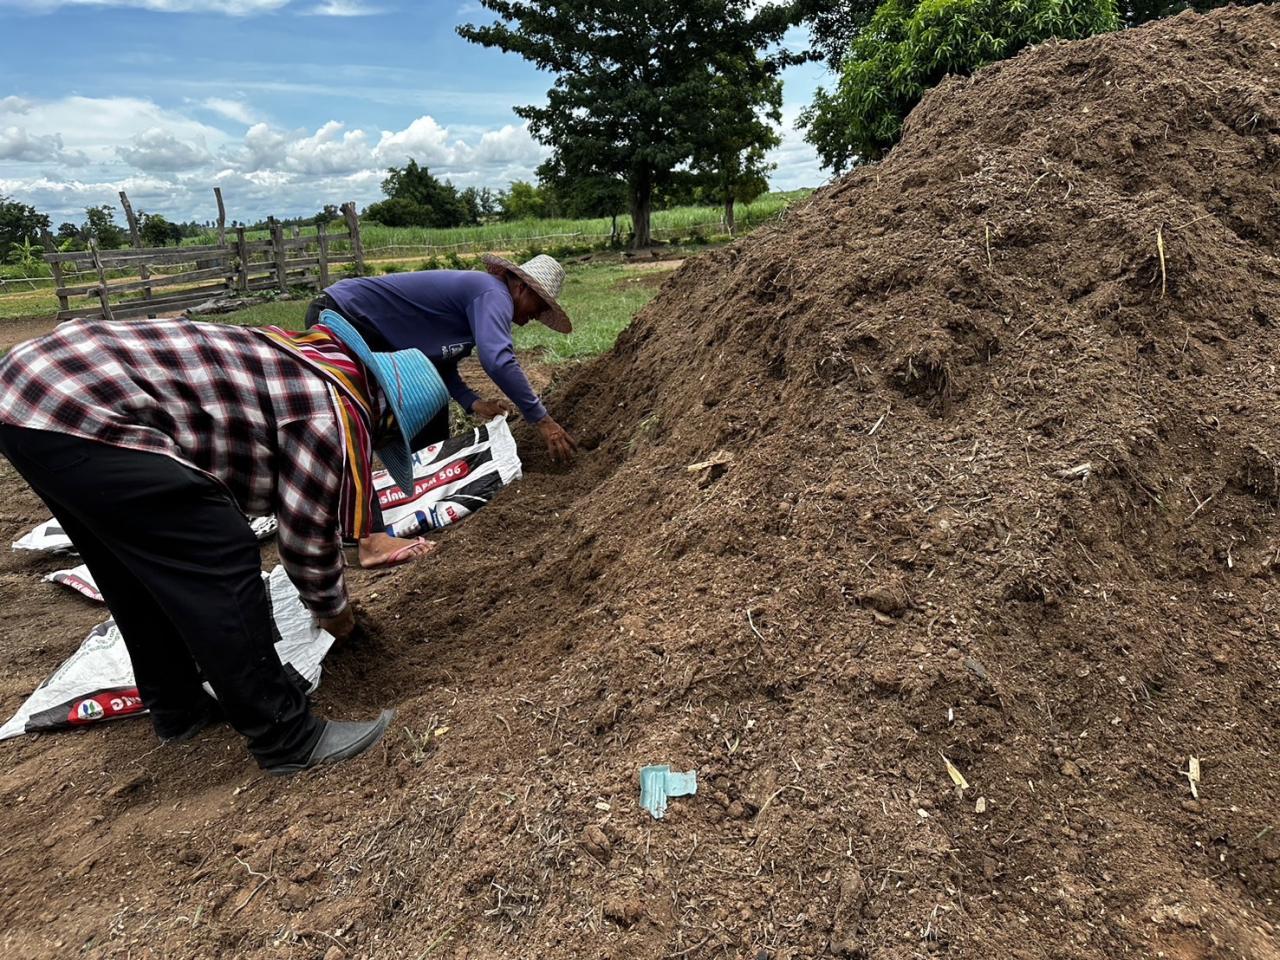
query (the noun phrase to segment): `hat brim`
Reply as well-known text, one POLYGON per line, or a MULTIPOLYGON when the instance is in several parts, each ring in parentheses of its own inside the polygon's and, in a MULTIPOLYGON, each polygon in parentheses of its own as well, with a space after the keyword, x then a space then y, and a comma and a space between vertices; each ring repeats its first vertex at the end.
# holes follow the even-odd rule
POLYGON ((501 270, 513 274, 531 288, 544 303, 545 309, 536 317, 539 321, 557 332, 567 334, 572 332, 572 324, 567 314, 554 297, 535 279, 523 270, 518 264, 493 254, 484 254, 482 260, 490 271, 501 270))
MULTIPOLYGON (((400 351, 381 356, 377 355, 358 332, 344 317, 332 310, 323 310, 317 323, 325 327, 345 345, 364 365, 368 373, 377 381, 395 417, 396 429, 395 440, 384 443, 375 450, 396 486, 406 493, 413 493, 414 485, 412 438, 416 429, 408 411, 402 405, 396 381, 398 369, 393 360, 397 353, 418 353, 418 351, 400 351)), ((448 404, 448 393, 434 366, 423 356, 422 372, 429 372, 430 382, 423 387, 427 394, 426 403, 432 416, 448 404)))

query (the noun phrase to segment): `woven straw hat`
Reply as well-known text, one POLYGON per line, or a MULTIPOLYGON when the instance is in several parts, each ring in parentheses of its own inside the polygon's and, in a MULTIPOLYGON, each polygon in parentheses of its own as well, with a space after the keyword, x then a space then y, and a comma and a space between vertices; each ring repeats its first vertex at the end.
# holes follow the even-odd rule
POLYGON ((572 329, 571 321, 558 302, 565 280, 565 272, 560 263, 551 256, 539 255, 520 265, 493 254, 485 254, 482 259, 490 272, 499 275, 504 272, 509 272, 532 288, 547 307, 538 316, 539 320, 552 329, 562 333, 570 333, 572 329))
POLYGON ((412 440, 448 402, 448 392, 435 367, 426 356, 415 348, 388 352, 374 352, 359 333, 339 314, 331 310, 323 310, 317 323, 324 326, 357 356, 381 387, 394 414, 399 436, 376 450, 394 483, 403 491, 412 492, 414 488, 412 440))

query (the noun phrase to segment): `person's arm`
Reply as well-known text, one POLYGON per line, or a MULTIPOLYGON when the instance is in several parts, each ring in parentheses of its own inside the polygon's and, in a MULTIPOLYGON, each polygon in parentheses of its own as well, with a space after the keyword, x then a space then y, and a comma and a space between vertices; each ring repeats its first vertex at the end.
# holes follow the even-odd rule
POLYGON ((319 618, 327 620, 341 619, 348 605, 343 570, 339 513, 339 502, 345 458, 341 443, 341 428, 333 415, 308 421, 294 421, 282 425, 278 434, 278 459, 276 508, 279 556, 304 605, 319 618))
POLYGON ((486 373, 502 391, 520 410, 528 422, 537 423, 547 418, 547 411, 530 385, 516 358, 511 332, 512 310, 510 298, 494 291, 476 298, 468 307, 468 316, 475 339, 477 356, 486 373))
POLYGON ((437 369, 450 395, 462 408, 465 412, 470 413, 473 406, 479 397, 465 382, 460 376, 457 361, 442 361, 437 364, 437 369))

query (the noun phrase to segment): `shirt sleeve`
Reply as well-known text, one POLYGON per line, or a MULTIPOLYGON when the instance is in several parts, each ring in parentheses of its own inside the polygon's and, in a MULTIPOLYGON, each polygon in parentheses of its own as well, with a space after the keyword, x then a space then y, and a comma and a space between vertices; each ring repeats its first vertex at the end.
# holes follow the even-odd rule
POLYGON ((347 606, 339 512, 344 454, 340 444, 341 431, 335 417, 331 416, 282 424, 278 434, 277 489, 278 553, 287 574, 297 588, 303 604, 317 616, 330 617, 339 613, 347 606))
POLYGON ((477 356, 486 373, 511 401, 518 407, 529 422, 536 423, 547 416, 545 408, 531 387, 516 358, 511 332, 511 302, 509 298, 493 293, 486 293, 472 301, 468 308, 468 317, 475 339, 477 356))
POLYGON ((470 413, 473 404, 480 398, 465 382, 460 376, 457 361, 444 361, 437 363, 437 369, 450 395, 466 412, 470 413))

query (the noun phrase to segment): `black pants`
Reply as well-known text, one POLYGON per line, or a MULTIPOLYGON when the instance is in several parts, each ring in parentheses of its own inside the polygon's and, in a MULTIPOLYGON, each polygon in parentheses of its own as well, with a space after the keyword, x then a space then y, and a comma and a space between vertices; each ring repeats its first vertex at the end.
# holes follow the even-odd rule
MULTIPOLYGON (((327 293, 323 293, 310 302, 305 319, 305 328, 309 329, 319 322, 320 313, 326 309, 339 313, 357 330, 373 350, 379 352, 389 352, 396 349, 389 344, 378 330, 362 319, 351 316, 344 312, 327 293)), ((416 451, 449 438, 449 408, 448 403, 435 415, 413 439, 411 448, 416 451)), ((385 525, 379 504, 375 496, 372 511, 372 532, 385 532, 385 525)))
POLYGON ((0 449, 46 504, 83 557, 119 628, 131 658, 140 694, 160 737, 176 735, 209 710, 201 679, 209 682, 228 721, 246 740, 261 765, 305 758, 319 737, 322 724, 310 714, 305 694, 291 681, 276 654, 258 543, 229 494, 213 480, 165 456, 110 446, 64 434, 0 425, 0 449))

